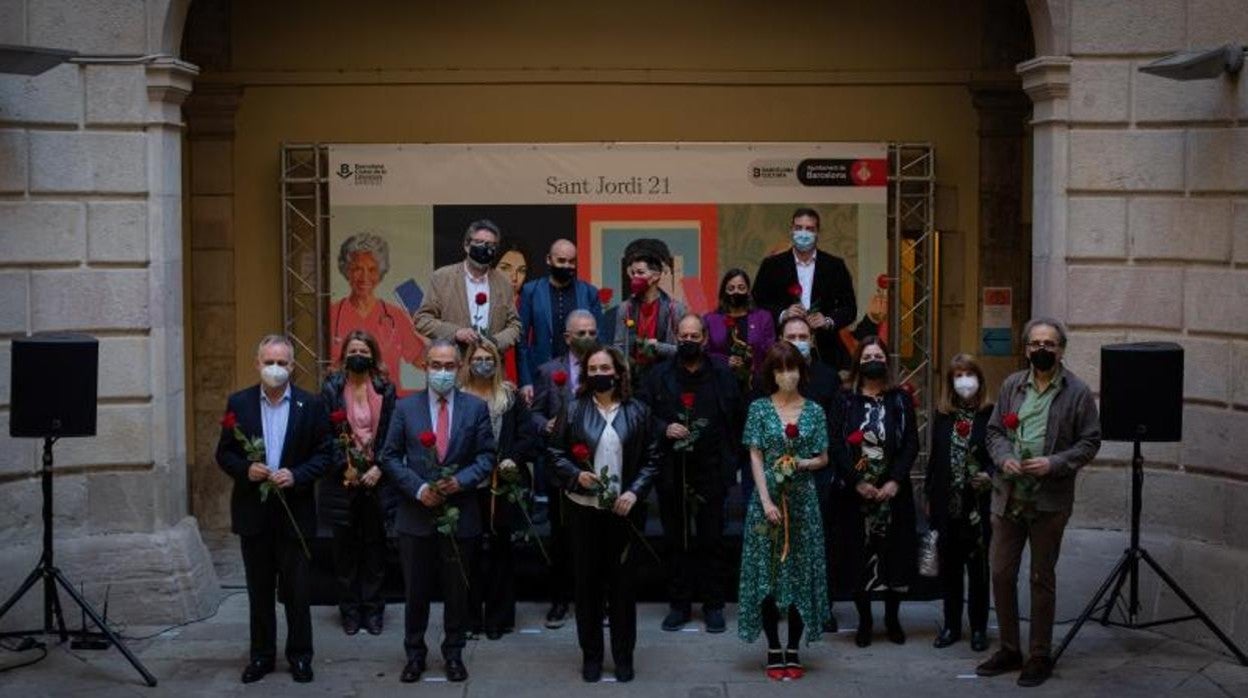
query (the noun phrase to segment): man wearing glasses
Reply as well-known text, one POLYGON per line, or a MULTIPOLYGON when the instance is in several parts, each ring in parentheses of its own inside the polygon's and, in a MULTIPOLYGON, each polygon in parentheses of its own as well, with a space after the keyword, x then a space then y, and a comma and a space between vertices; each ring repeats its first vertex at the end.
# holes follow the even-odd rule
POLYGON ((1028 322, 1022 336, 1030 368, 1013 374, 1004 381, 988 429, 988 448, 998 471, 993 480, 990 558, 991 575, 1002 648, 976 669, 980 676, 993 676, 1019 670, 1019 686, 1039 686, 1050 677, 1052 666, 1050 655, 1055 605, 1055 569, 1065 528, 1073 506, 1076 471, 1095 457, 1100 445, 1099 414, 1090 388, 1061 363, 1068 338, 1061 322, 1041 317, 1028 322), (1029 657, 1024 664, 1020 646, 1017 580, 1024 545, 1030 546, 1031 617, 1029 657))

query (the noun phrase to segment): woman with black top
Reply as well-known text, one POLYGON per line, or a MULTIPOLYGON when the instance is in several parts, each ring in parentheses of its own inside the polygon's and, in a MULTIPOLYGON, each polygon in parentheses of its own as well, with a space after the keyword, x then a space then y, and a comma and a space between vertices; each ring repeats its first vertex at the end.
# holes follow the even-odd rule
POLYGON ((993 407, 987 397, 983 372, 972 355, 959 353, 951 361, 945 375, 943 400, 932 425, 930 454, 925 481, 926 509, 930 526, 936 533, 945 623, 933 644, 937 648, 949 647, 961 638, 964 585, 964 570, 968 581, 971 646, 974 651, 985 651, 989 645, 986 632, 989 607, 989 562, 991 477, 995 469, 986 447, 986 429, 993 407))
POLYGON ((869 596, 874 592, 883 592, 885 603, 885 624, 889 640, 904 645, 905 635, 899 620, 900 594, 908 590, 916 571, 916 514, 910 475, 919 450, 915 411, 911 394, 894 385, 887 362, 887 347, 881 339, 873 336, 862 339, 852 361, 852 391, 846 394, 841 438, 845 447, 833 450, 843 482, 855 493, 854 506, 844 507, 840 513, 841 525, 837 527, 842 555, 835 560, 839 569, 834 574, 841 591, 852 593, 859 616, 856 642, 861 648, 871 644, 873 625, 869 596))
POLYGON ((508 500, 506 491, 518 486, 523 498, 531 491, 532 479, 530 465, 536 458, 539 445, 536 429, 524 400, 520 397, 515 385, 504 380, 502 358, 496 346, 488 340, 479 340, 468 345, 464 355, 469 359, 461 366, 459 385, 464 392, 480 398, 487 404, 496 445, 497 460, 490 477, 478 487, 483 534, 483 551, 477 558, 469 593, 469 619, 474 632, 483 629, 488 639, 495 640, 514 630, 516 601, 513 532, 527 532, 527 524, 519 503, 508 500))
POLYGON ((648 407, 631 396, 631 382, 625 358, 619 349, 599 347, 589 350, 582 364, 577 397, 560 417, 548 451, 568 499, 575 582, 574 598, 578 640, 583 653, 582 678, 589 683, 600 680, 604 655, 602 623, 604 600, 608 600, 611 646, 617 682, 630 682, 634 677, 633 655, 636 642, 636 604, 634 581, 636 568, 650 552, 644 540, 645 500, 653 484, 660 460, 659 435, 648 407))
POLYGON ((332 547, 335 573, 339 589, 339 605, 343 630, 348 635, 356 635, 362 626, 372 635, 380 634, 383 626, 384 604, 382 594, 386 565, 386 532, 393 520, 398 500, 392 488, 379 486, 383 476, 376 462, 379 444, 384 444, 396 399, 396 386, 389 380, 376 339, 363 330, 355 330, 344 336, 338 370, 330 374, 323 383, 322 398, 333 419, 335 453, 333 463, 319 482, 318 509, 321 516, 332 528, 332 547))

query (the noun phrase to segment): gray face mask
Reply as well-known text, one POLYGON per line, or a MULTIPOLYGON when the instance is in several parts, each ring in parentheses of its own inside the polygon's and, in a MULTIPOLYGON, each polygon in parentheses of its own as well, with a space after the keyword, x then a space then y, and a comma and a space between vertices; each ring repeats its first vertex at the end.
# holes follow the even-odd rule
POLYGON ((447 370, 433 370, 428 373, 427 381, 429 388, 439 395, 445 395, 455 388, 455 372, 447 370))
POLYGON ((488 379, 494 377, 496 370, 496 362, 492 359, 475 359, 471 362, 470 369, 471 373, 477 378, 488 379))
POLYGON ((791 340, 791 344, 800 352, 805 359, 809 360, 810 358, 811 347, 809 342, 805 340, 791 340))

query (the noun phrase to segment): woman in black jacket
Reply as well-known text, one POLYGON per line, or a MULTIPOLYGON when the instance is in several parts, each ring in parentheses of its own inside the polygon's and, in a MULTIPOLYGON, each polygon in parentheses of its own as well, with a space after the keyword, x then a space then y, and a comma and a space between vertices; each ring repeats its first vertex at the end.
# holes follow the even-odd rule
POLYGON ((617 681, 626 682, 634 678, 633 655, 636 639, 635 571, 649 547, 644 540, 644 503, 657 473, 660 456, 658 435, 648 407, 632 397, 627 363, 619 349, 598 347, 589 351, 582 366, 577 398, 560 417, 548 452, 572 506, 569 507, 575 582, 574 595, 578 640, 583 653, 582 678, 589 683, 600 680, 604 656, 602 622, 604 597, 609 593, 609 615, 612 653, 617 681))
POLYGON ((375 461, 378 444, 383 444, 396 400, 396 388, 388 378, 376 340, 367 332, 356 330, 345 336, 338 370, 324 379, 322 398, 331 416, 334 438, 334 459, 319 484, 318 507, 321 518, 332 527, 334 567, 339 587, 339 605, 343 630, 348 635, 357 634, 362 625, 370 634, 379 635, 383 628, 384 602, 382 595, 386 564, 386 524, 392 520, 397 502, 390 487, 381 486, 382 474, 375 461))
POLYGON ((509 500, 505 493, 518 485, 525 502, 532 485, 531 464, 536 458, 539 445, 536 429, 527 407, 514 385, 503 379, 503 360, 496 346, 488 340, 479 340, 468 345, 465 354, 468 358, 461 368, 459 383, 463 391, 480 398, 487 404, 496 445, 497 460, 490 476, 477 490, 481 510, 484 550, 476 557, 470 589, 470 626, 475 631, 483 628, 488 639, 496 640, 514 629, 516 601, 513 532, 527 532, 527 523, 520 503, 509 500))
POLYGON ((887 346, 877 337, 867 337, 859 344, 852 362, 852 391, 845 398, 841 437, 844 447, 831 450, 846 487, 856 493, 855 505, 843 508, 840 517, 837 569, 834 575, 842 592, 852 593, 859 616, 856 644, 861 647, 871 645, 873 626, 869 597, 874 592, 883 591, 885 603, 885 624, 889 640, 904 645, 905 635, 899 620, 900 594, 907 590, 915 575, 917 546, 916 515, 910 474, 919 450, 915 411, 911 394, 893 385, 887 362, 887 346))
POLYGON ((932 424, 930 453, 925 481, 926 509, 930 527, 937 532, 937 546, 944 612, 944 624, 934 643, 935 648, 949 647, 961 638, 964 583, 964 570, 969 581, 969 617, 971 632, 971 646, 974 651, 984 651, 989 646, 986 633, 989 607, 989 562, 991 477, 995 468, 986 447, 986 430, 993 407, 987 397, 983 372, 972 355, 959 353, 951 361, 945 375, 944 398, 932 424))

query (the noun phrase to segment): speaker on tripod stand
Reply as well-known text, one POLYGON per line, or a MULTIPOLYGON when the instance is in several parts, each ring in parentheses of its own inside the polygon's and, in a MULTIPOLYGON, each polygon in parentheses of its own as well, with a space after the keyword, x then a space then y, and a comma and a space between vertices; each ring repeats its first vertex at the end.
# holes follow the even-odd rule
POLYGON ((1079 616, 1053 655, 1055 663, 1087 621, 1100 612, 1100 624, 1139 629, 1199 619, 1216 635, 1241 664, 1248 665, 1248 658, 1140 544, 1140 523, 1144 475, 1141 442, 1179 442, 1182 437, 1182 412, 1184 356, 1182 347, 1174 343, 1143 342, 1102 346, 1101 354, 1100 413, 1103 440, 1133 442, 1130 544, 1079 616), (1141 560, 1189 607, 1190 615, 1140 622, 1139 577, 1141 560), (1126 586, 1125 622, 1110 618, 1126 586))
MULTIPOLYGON (((12 340, 11 357, 10 437, 43 438, 41 477, 42 499, 43 545, 40 560, 19 588, 0 608, 0 619, 39 581, 43 581, 43 635, 58 635, 63 644, 69 639, 58 589, 62 588, 99 629, 98 636, 117 648, 150 686, 158 684, 156 678, 146 669, 54 563, 53 550, 53 445, 61 438, 94 436, 96 432, 98 363, 98 341, 89 335, 62 333, 58 334, 37 334, 12 340)), ((0 637, 24 637, 39 634, 38 630, 0 632, 0 637)))

